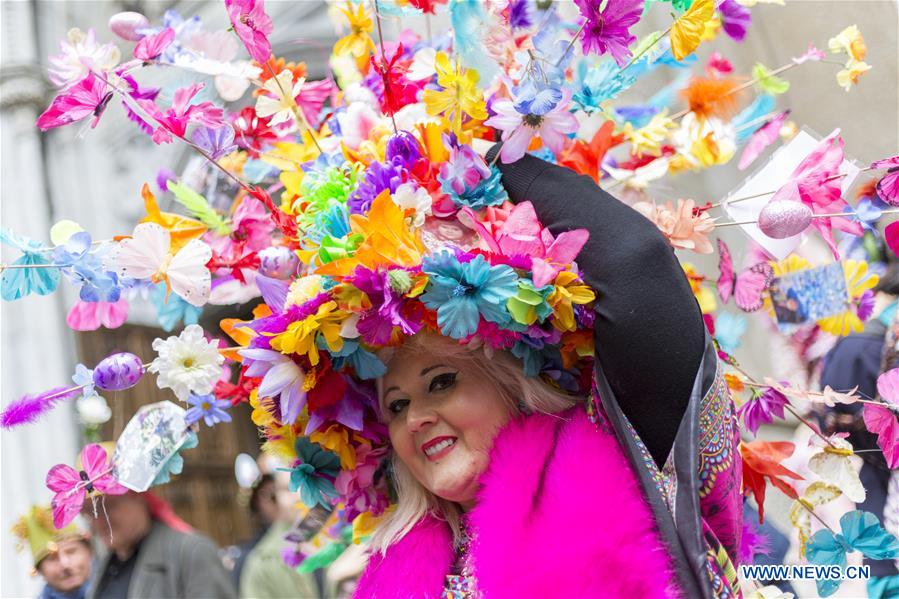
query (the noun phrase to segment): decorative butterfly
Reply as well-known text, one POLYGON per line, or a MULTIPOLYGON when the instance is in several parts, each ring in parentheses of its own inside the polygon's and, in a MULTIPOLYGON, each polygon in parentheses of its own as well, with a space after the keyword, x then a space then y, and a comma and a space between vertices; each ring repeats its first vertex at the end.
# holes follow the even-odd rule
MULTIPOLYGON (((863 409, 863 416, 866 427, 870 432, 879 435, 877 440, 888 466, 891 470, 899 467, 899 423, 896 412, 888 408, 866 403, 863 409)), ((877 380, 877 388, 879 396, 893 406, 899 406, 899 369, 892 369, 880 375, 877 380)))
POLYGON ((52 467, 46 476, 46 486, 56 493, 51 501, 54 525, 59 530, 69 524, 80 511, 88 494, 99 493, 109 495, 119 495, 127 493, 128 489, 118 483, 112 476, 112 466, 108 462, 107 451, 100 444, 90 444, 83 448, 81 454, 82 470, 77 470, 65 464, 58 464, 52 467))
MULTIPOLYGON (((840 519, 840 534, 827 529, 818 530, 809 540, 806 546, 806 554, 810 563, 819 565, 847 567, 847 551, 859 551, 867 558, 875 560, 893 559, 899 556, 899 540, 884 529, 875 515, 869 512, 856 510, 845 513, 840 519)), ((832 595, 840 586, 842 579, 821 579, 816 581, 818 594, 824 597, 832 595)))
POLYGON ((811 535, 811 521, 812 515, 811 510, 819 506, 828 504, 843 494, 837 487, 822 481, 815 481, 808 486, 799 499, 793 501, 790 508, 789 516, 793 526, 797 528, 800 546, 800 555, 805 557, 806 544, 811 535))
POLYGON ((108 268, 121 277, 128 277, 136 279, 150 279, 154 282, 164 281, 169 288, 193 306, 203 306, 209 297, 211 286, 211 275, 206 265, 212 257, 212 251, 206 243, 197 239, 192 239, 173 255, 171 248, 170 232, 156 223, 144 223, 138 225, 134 230, 131 238, 122 240, 111 250, 107 260, 108 268))
POLYGON ((773 278, 773 270, 767 262, 758 262, 738 275, 734 273, 732 257, 728 247, 721 239, 717 240, 720 259, 717 286, 718 293, 723 303, 727 303, 732 296, 738 308, 747 312, 756 311, 763 306, 763 293, 770 285, 773 278))
POLYGON ((7 229, 0 229, 0 243, 15 247, 24 253, 10 265, 22 267, 4 269, 0 278, 0 297, 6 301, 12 301, 26 296, 32 293, 40 295, 46 295, 56 290, 59 284, 61 273, 59 269, 45 267, 52 264, 49 251, 39 243, 26 237, 19 236, 7 229))
POLYGON ((879 196, 882 200, 894 206, 899 205, 899 156, 893 156, 893 157, 876 161, 870 165, 873 168, 888 168, 887 173, 876 183, 876 189, 879 196))
POLYGON ((791 111, 787 110, 769 120, 753 133, 744 150, 741 156, 737 167, 741 170, 746 169, 764 150, 767 147, 779 138, 781 128, 791 111))

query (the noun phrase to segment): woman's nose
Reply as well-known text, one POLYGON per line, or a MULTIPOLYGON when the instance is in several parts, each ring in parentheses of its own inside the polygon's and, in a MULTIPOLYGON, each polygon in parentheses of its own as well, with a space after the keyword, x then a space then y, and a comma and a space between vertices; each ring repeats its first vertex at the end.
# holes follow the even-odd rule
POLYGON ((408 409, 407 421, 410 431, 414 433, 424 429, 424 428, 437 422, 438 415, 431 407, 422 405, 416 406, 416 402, 412 401, 408 409))

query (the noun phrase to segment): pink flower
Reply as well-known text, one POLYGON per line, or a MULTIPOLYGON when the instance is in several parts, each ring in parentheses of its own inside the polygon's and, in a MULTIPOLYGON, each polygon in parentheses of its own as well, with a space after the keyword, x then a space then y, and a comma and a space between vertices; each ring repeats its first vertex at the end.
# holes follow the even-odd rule
POLYGON ((357 467, 353 470, 340 470, 334 482, 335 489, 345 501, 348 519, 352 520, 359 514, 370 510, 374 516, 380 514, 387 506, 386 498, 374 486, 374 475, 386 453, 386 448, 382 447, 374 448, 367 443, 363 443, 356 447, 357 467))
POLYGON ((631 206, 654 223, 666 237, 673 248, 690 250, 700 253, 708 254, 713 252, 713 247, 707 236, 714 228, 714 220, 705 212, 694 214, 694 201, 678 199, 676 209, 673 203, 669 201, 662 207, 649 202, 639 202, 631 206))
POLYGON ((54 85, 64 89, 82 80, 91 70, 105 72, 114 68, 120 60, 120 52, 114 44, 97 44, 94 29, 89 29, 86 33, 74 27, 67 34, 66 39, 60 42, 60 54, 49 57, 49 78, 54 85))
POLYGON ((95 128, 113 94, 108 88, 106 83, 90 72, 86 77, 55 97, 48 109, 38 117, 36 124, 39 128, 44 131, 82 120, 90 116, 95 116, 90 126, 95 128))
POLYGON ((511 100, 503 99, 494 102, 492 108, 496 114, 487 120, 485 124, 503 131, 503 142, 499 157, 505 164, 519 160, 527 150, 533 137, 539 135, 544 144, 557 155, 564 149, 567 134, 575 132, 578 127, 577 118, 567 110, 571 95, 569 91, 563 89, 563 98, 556 107, 542 116, 533 114, 523 115, 516 110, 511 100))
POLYGON ((476 214, 467 206, 462 208, 460 214, 467 226, 475 229, 491 253, 507 257, 520 256, 530 257, 534 285, 541 288, 553 281, 558 273, 572 263, 589 237, 587 229, 577 229, 561 233, 557 238, 547 229, 542 227, 530 202, 526 201, 515 206, 501 225, 491 233, 477 218, 476 214))
POLYGON ((226 8, 235 32, 244 44, 251 57, 259 63, 265 63, 271 55, 271 45, 267 37, 273 30, 273 25, 269 16, 264 12, 264 0, 225 0, 226 8))
POLYGON ((175 93, 172 106, 164 112, 159 110, 158 106, 150 100, 139 100, 138 104, 159 122, 159 126, 154 132, 152 137, 154 142, 158 144, 172 142, 172 135, 180 138, 184 138, 189 123, 201 124, 213 128, 217 128, 223 125, 224 110, 207 101, 194 105, 190 102, 198 92, 205 86, 201 82, 187 87, 178 89, 175 93))
POLYGON ((144 61, 149 61, 153 60, 162 54, 175 39, 175 30, 168 26, 160 32, 143 37, 137 44, 134 50, 133 55, 138 59, 144 61))

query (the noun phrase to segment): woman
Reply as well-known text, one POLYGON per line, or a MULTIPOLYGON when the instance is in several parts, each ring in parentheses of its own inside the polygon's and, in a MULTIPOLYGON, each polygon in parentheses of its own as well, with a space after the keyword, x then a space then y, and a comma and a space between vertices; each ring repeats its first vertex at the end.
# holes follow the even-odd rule
POLYGON ((597 365, 593 398, 574 398, 522 373, 520 362, 507 353, 497 353, 493 361, 434 334, 418 334, 390 356, 379 389, 381 414, 390 431, 398 504, 372 540, 373 556, 356 592, 359 597, 467 596, 650 597, 725 597, 737 594, 733 571, 740 535, 740 469, 733 409, 691 289, 670 247, 651 222, 597 187, 592 180, 528 155, 514 164, 500 166, 504 186, 513 202, 532 201, 541 222, 554 233, 586 226, 590 237, 577 259, 583 278, 597 293, 595 328, 597 365))

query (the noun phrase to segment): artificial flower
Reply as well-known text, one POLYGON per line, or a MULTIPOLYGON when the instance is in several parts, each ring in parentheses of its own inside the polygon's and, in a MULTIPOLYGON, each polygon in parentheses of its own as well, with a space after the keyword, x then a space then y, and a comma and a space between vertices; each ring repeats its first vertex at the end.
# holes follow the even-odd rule
POLYGON ((835 36, 829 39, 828 44, 828 48, 831 53, 840 53, 845 52, 851 61, 862 61, 866 58, 867 49, 866 44, 861 33, 856 25, 852 25, 847 27, 835 36))
POLYGON ((214 160, 217 160, 222 157, 233 152, 238 147, 234 140, 234 130, 229 124, 225 124, 217 128, 205 127, 200 127, 195 130, 192 135, 192 140, 214 160))
POLYGON ((753 68, 752 75, 756 86, 760 92, 776 96, 784 93, 790 89, 790 82, 772 74, 764 64, 757 62, 753 68))
POLYGON ((360 70, 368 61, 369 55, 375 51, 374 43, 370 35, 373 30, 373 22, 366 12, 364 3, 360 2, 354 12, 351 2, 347 1, 347 9, 340 9, 349 22, 350 32, 335 43, 332 51, 334 55, 348 54, 354 58, 360 70))
POLYGON ((60 54, 48 58, 49 67, 48 72, 50 81, 59 88, 64 89, 84 80, 91 70, 102 72, 109 72, 119 63, 121 56, 119 49, 113 44, 97 44, 94 29, 89 29, 86 33, 77 28, 73 28, 68 31, 65 39, 60 42, 60 54))
POLYGON ((186 401, 191 393, 202 395, 210 393, 221 374, 221 367, 225 359, 219 354, 217 343, 206 339, 202 328, 198 324, 187 325, 179 336, 171 336, 165 340, 158 338, 153 341, 152 348, 159 355, 151 362, 148 371, 157 374, 157 386, 161 389, 170 387, 179 399, 186 401))
POLYGON ((745 37, 747 29, 751 23, 751 12, 735 0, 724 0, 716 7, 721 17, 721 24, 726 34, 737 42, 741 42, 745 37))
POLYGON ((558 155, 558 164, 569 168, 580 174, 588 175, 598 184, 602 176, 601 166, 607 152, 613 147, 622 141, 623 136, 615 134, 615 123, 611 120, 605 120, 588 143, 580 139, 576 139, 558 155))
POLYGON ((79 300, 70 309, 66 317, 66 324, 72 329, 78 331, 88 331, 97 330, 102 326, 109 329, 119 328, 127 319, 130 304, 124 298, 117 301, 113 302, 100 301, 92 302, 79 300))
POLYGON ((820 481, 815 481, 808 486, 800 497, 792 502, 789 513, 791 522, 798 531, 800 557, 805 557, 806 544, 811 535, 811 518, 815 508, 833 501, 842 495, 841 490, 830 484, 820 481))
POLYGON ((78 415, 80 422, 87 426, 99 426, 109 421, 111 417, 111 410, 104 398, 95 393, 90 395, 84 395, 75 402, 76 411, 78 415))
POLYGON ((756 388, 752 388, 752 394, 749 400, 738 409, 737 415, 742 418, 746 428, 756 435, 761 425, 773 423, 774 418, 783 419, 785 406, 789 405, 789 401, 785 395, 773 387, 767 387, 763 391, 756 388))
POLYGON ((541 323, 554 311, 547 301, 554 288, 550 285, 539 288, 535 287, 532 281, 525 279, 519 279, 517 293, 507 300, 506 306, 513 320, 519 324, 526 325, 531 325, 538 321, 541 323))
POLYGON ((411 183, 405 183, 397 187, 396 191, 391 196, 391 200, 407 214, 407 218, 411 227, 419 228, 425 223, 425 219, 432 215, 432 209, 433 199, 424 187, 418 187, 411 183))
POLYGON ((295 112, 298 108, 296 98, 302 90, 306 78, 300 78, 294 82, 293 73, 285 69, 275 77, 270 79, 264 84, 263 89, 266 93, 260 95, 256 102, 256 114, 263 118, 269 118, 269 125, 273 127, 291 122, 295 117, 295 112))
POLYGON ((781 462, 790 457, 796 448, 792 442, 765 441, 757 440, 750 442, 740 442, 740 452, 743 462, 743 488, 746 495, 752 494, 758 507, 760 524, 764 522, 764 507, 767 482, 769 482, 789 497, 797 500, 798 495, 795 489, 787 479, 802 480, 802 476, 783 466, 781 462))
POLYGON ((714 17, 715 5, 714 0, 694 0, 689 9, 675 21, 670 30, 670 41, 672 53, 675 59, 679 61, 693 53, 700 44, 708 22, 714 17))
POLYGON ((809 470, 818 475, 823 481, 836 487, 851 501, 855 503, 860 503, 864 501, 866 496, 866 491, 860 480, 857 467, 851 458, 855 455, 851 443, 837 436, 831 436, 826 443, 821 439, 819 445, 821 450, 810 457, 808 463, 809 470))
POLYGON ((477 332, 479 318, 502 324, 509 322, 511 317, 504 303, 518 291, 518 278, 513 269, 505 265, 491 266, 480 254, 468 262, 459 262, 455 255, 447 251, 425 257, 421 270, 429 276, 429 286, 420 299, 428 308, 437 311, 437 322, 443 334, 456 339, 462 339, 477 332))
POLYGON ((585 55, 595 52, 600 55, 607 53, 611 55, 619 67, 623 67, 631 57, 628 46, 637 40, 628 30, 639 21, 644 7, 642 0, 609 0, 604 3, 599 0, 575 0, 581 15, 586 21, 581 37, 582 48, 585 55))
POLYGON ((353 470, 356 466, 356 455, 351 440, 350 432, 345 428, 339 424, 332 424, 322 431, 318 431, 311 433, 309 437, 310 441, 318 444, 325 449, 330 451, 339 456, 341 470, 353 470))
POLYGON ((197 395, 191 394, 186 402, 192 406, 186 412, 184 421, 187 427, 203 419, 207 426, 211 427, 221 422, 231 422, 232 417, 225 411, 231 407, 231 401, 217 399, 213 394, 201 395, 197 395))
POLYGON ((557 155, 564 149, 567 135, 576 131, 578 127, 577 119, 568 109, 570 93, 565 89, 563 100, 551 111, 543 115, 523 115, 516 110, 512 101, 504 99, 495 101, 492 105, 495 115, 485 121, 485 125, 497 128, 503 132, 503 142, 500 152, 500 158, 505 163, 512 163, 524 156, 534 136, 538 135, 543 143, 557 155))
POLYGON ((649 123, 638 129, 634 129, 630 122, 626 123, 622 132, 624 136, 631 144, 631 153, 635 155, 645 154, 652 156, 660 156, 662 153, 661 149, 663 142, 667 139, 669 132, 677 128, 674 122, 667 115, 667 109, 653 116, 649 123))
POLYGON ((676 206, 670 201, 661 206, 647 202, 638 202, 632 207, 642 214, 656 225, 674 248, 691 250, 700 253, 713 253, 713 247, 707 236, 714 230, 714 219, 710 217, 706 211, 694 212, 695 203, 692 199, 685 200, 679 199, 676 206))
POLYGON ((258 388, 259 403, 261 407, 261 398, 279 398, 279 422, 286 424, 295 423, 306 403, 307 391, 305 387, 306 373, 292 358, 275 351, 259 348, 239 349, 238 354, 242 357, 245 368, 243 376, 262 378, 258 388))
POLYGON ((87 76, 76 83, 69 86, 54 98, 50 106, 38 117, 36 124, 43 132, 48 130, 83 120, 92 116, 91 128, 95 128, 106 107, 114 95, 105 82, 90 72, 87 76))
POLYGON ((577 325, 575 319, 574 306, 588 304, 596 298, 595 293, 589 286, 585 285, 575 273, 566 270, 558 273, 553 283, 553 291, 547 301, 554 311, 555 317, 552 324, 561 331, 575 331, 577 325))
POLYGON ((477 86, 479 78, 477 71, 464 68, 459 60, 451 61, 445 52, 438 52, 435 61, 437 76, 437 83, 442 89, 425 89, 422 98, 429 115, 443 115, 450 121, 452 131, 458 135, 462 135, 462 120, 464 115, 479 121, 486 119, 488 115, 482 93, 477 86))
POLYGON ((173 136, 184 139, 188 124, 193 123, 209 127, 216 128, 222 125, 224 113, 223 109, 217 107, 211 102, 193 103, 194 97, 205 87, 201 82, 175 90, 172 106, 162 112, 152 100, 137 100, 138 104, 158 122, 158 126, 153 133, 152 138, 156 144, 171 143, 173 136))
POLYGON ((316 341, 320 337, 331 351, 337 351, 342 347, 343 339, 340 335, 341 325, 345 315, 338 310, 336 302, 332 301, 327 301, 318 306, 316 312, 289 324, 284 332, 272 336, 270 343, 272 348, 277 350, 284 354, 297 354, 303 356, 307 356, 311 365, 316 366, 320 360, 319 349, 316 341))
POLYGON ((147 62, 157 59, 172 43, 175 39, 175 30, 169 27, 167 27, 158 32, 144 36, 136 45, 133 52, 134 57, 142 61, 147 62))
POLYGON ((365 342, 375 346, 387 344, 393 336, 395 327, 405 335, 414 335, 421 327, 420 318, 410 317, 404 313, 403 291, 395 289, 390 272, 406 273, 399 269, 390 271, 384 270, 372 271, 360 266, 345 280, 364 294, 367 301, 355 327, 365 342))
POLYGON ((273 24, 271 19, 264 11, 264 0, 225 0, 225 6, 234 31, 243 43, 251 57, 259 63, 264 63, 271 57, 271 45, 267 36, 273 32, 273 24))
POLYGON ((838 72, 836 76, 838 84, 846 91, 850 91, 852 86, 858 84, 860 76, 869 71, 873 67, 862 61, 858 61, 850 59, 844 68, 838 72))
POLYGON ((305 438, 301 437, 296 440, 295 448, 298 459, 290 470, 290 478, 289 489, 293 492, 300 492, 301 501, 309 508, 319 505, 329 507, 332 498, 336 498, 337 494, 332 482, 340 470, 340 460, 338 456, 305 438))

